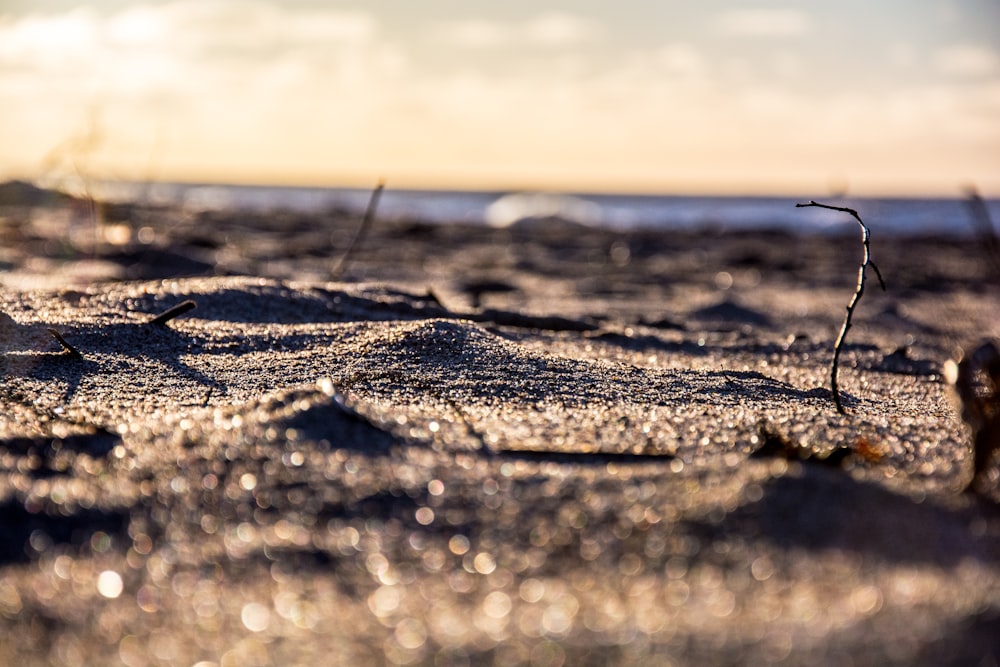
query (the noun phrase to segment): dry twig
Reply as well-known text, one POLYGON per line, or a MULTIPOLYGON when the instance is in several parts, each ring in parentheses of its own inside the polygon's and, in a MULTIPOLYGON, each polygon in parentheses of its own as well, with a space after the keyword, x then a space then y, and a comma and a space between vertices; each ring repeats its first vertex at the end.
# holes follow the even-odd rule
POLYGON ((170 308, 158 315, 147 323, 151 325, 164 325, 171 320, 196 308, 196 302, 190 299, 182 302, 170 308))
POLYGON ((871 260, 870 251, 870 231, 855 209, 835 206, 810 201, 806 203, 797 203, 795 207, 816 207, 848 213, 857 220, 862 229, 863 259, 859 269, 856 289, 847 307, 844 321, 836 341, 831 369, 831 391, 837 410, 840 414, 847 414, 840 399, 838 384, 838 375, 839 359, 847 333, 851 326, 853 313, 864 292, 865 287, 866 269, 871 266, 879 280, 880 284, 884 292, 886 286, 880 271, 871 260))
POLYGON ((67 356, 76 359, 82 359, 82 354, 72 345, 54 328, 48 328, 47 330, 56 340, 64 350, 67 356))

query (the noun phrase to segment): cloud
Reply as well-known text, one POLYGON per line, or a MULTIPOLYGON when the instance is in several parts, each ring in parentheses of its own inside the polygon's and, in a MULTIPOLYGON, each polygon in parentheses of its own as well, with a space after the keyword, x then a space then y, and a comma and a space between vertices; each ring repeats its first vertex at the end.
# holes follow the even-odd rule
POLYGON ((812 23, 808 15, 804 12, 792 9, 773 9, 750 8, 727 10, 716 16, 715 28, 724 35, 754 37, 792 37, 807 34, 812 29, 812 23))
POLYGON ((547 12, 523 21, 506 21, 475 18, 446 21, 438 24, 436 32, 446 41, 456 46, 487 49, 503 47, 526 46, 561 47, 582 44, 596 39, 602 32, 601 25, 595 21, 572 14, 557 12, 547 12))
POLYGON ((498 22, 481 19, 468 19, 447 22, 438 26, 437 32, 450 42, 458 46, 470 48, 491 48, 505 45, 511 42, 513 37, 513 32, 509 26, 498 22))
POLYGON ((993 49, 986 46, 974 44, 962 44, 941 49, 934 54, 932 62, 936 70, 943 74, 961 77, 982 77, 1000 73, 1000 55, 993 49))
POLYGON ((115 59, 157 51, 176 59, 210 61, 232 55, 269 57, 277 51, 311 49, 318 50, 370 43, 375 39, 377 27, 374 17, 366 13, 334 10, 290 11, 266 2, 243 2, 180 0, 159 5, 139 5, 105 17, 85 8, 62 14, 35 14, 0 22, 0 66, 25 65, 38 66, 55 62, 69 67, 71 60, 81 60, 88 66, 102 65, 114 70, 115 59))
POLYGON ((250 2, 178 0, 159 5, 139 5, 105 17, 89 10, 76 10, 63 14, 40 14, 0 21, 0 76, 15 70, 37 74, 39 88, 62 86, 67 95, 85 88, 97 94, 136 93, 155 87, 181 92, 208 85, 206 93, 223 92, 213 87, 228 76, 244 84, 246 78, 267 78, 275 68, 287 71, 290 59, 309 67, 325 68, 329 79, 334 81, 349 68, 377 69, 400 56, 380 47, 377 23, 373 15, 358 11, 288 9, 265 2, 250 2))
POLYGON ((86 56, 94 51, 99 42, 98 19, 95 13, 87 9, 79 9, 61 15, 49 16, 32 15, 16 20, 0 21, 0 68, 36 68, 42 71, 57 69, 69 59, 86 56))
POLYGON ((158 5, 135 6, 106 16, 90 10, 0 17, 0 108, 7 109, 0 131, 0 162, 23 169, 40 160, 53 146, 79 133, 91 114, 107 129, 92 159, 140 162, 162 132, 164 150, 194 163, 196 155, 209 153, 209 160, 233 162, 226 153, 247 164, 253 148, 270 149, 293 133, 288 126, 335 125, 350 131, 370 108, 373 88, 407 70, 406 56, 381 38, 376 19, 368 13, 356 11, 290 9, 271 3, 179 0, 158 5))
POLYGON ((672 74, 684 76, 703 76, 707 74, 707 64, 706 59, 699 50, 688 44, 678 43, 660 47, 655 53, 655 58, 659 65, 672 74))
POLYGON ((586 42, 596 37, 601 31, 599 24, 591 20, 568 14, 552 12, 540 15, 528 21, 523 27, 523 35, 531 42, 538 44, 550 46, 564 46, 586 42))

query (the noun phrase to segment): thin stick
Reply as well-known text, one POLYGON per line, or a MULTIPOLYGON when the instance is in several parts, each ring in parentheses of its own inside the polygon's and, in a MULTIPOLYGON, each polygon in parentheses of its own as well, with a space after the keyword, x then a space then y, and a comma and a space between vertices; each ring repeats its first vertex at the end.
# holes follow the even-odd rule
POLYGON ((874 269, 884 292, 886 286, 880 271, 871 260, 870 251, 870 231, 859 215, 854 209, 823 204, 812 201, 806 203, 797 203, 795 207, 816 207, 848 213, 857 220, 862 229, 863 259, 859 269, 856 289, 847 307, 844 321, 836 341, 831 369, 831 391, 837 411, 841 414, 848 414, 840 401, 838 382, 838 375, 839 359, 847 333, 851 326, 851 321, 853 313, 864 292, 865 286, 866 269, 870 266, 874 269))
POLYGON ((164 325, 171 320, 196 308, 196 302, 190 299, 182 302, 170 308, 158 315, 147 323, 151 325, 164 325))
POLYGON ((72 345, 54 328, 48 328, 47 330, 60 344, 68 356, 77 359, 82 359, 82 354, 72 345))
POLYGON ((364 215, 355 235, 350 245, 333 268, 330 275, 335 279, 339 277, 346 267, 352 254, 359 247, 374 219, 379 199, 384 188, 384 181, 379 181, 371 195, 364 215))

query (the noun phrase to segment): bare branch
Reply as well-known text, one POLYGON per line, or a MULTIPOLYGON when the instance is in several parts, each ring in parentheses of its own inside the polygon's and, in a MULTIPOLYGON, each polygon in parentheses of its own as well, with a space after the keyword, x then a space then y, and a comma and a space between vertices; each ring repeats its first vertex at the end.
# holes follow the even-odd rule
POLYGON ((865 286, 866 269, 871 265, 879 280, 881 286, 884 291, 886 286, 881 274, 876 265, 871 261, 870 250, 870 231, 855 209, 835 206, 810 201, 806 203, 797 203, 795 207, 816 207, 848 213, 857 220, 862 230, 863 260, 858 272, 858 279, 856 289, 847 307, 844 321, 835 343, 833 359, 831 367, 831 391, 837 411, 841 414, 847 414, 840 399, 838 384, 838 378, 839 358, 848 332, 851 326, 853 313, 864 292, 865 286))

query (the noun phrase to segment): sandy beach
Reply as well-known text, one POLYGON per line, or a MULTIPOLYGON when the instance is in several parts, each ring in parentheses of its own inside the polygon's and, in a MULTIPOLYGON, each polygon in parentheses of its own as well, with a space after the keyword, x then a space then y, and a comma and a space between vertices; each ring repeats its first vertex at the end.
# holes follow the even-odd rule
POLYGON ((828 387, 833 344, 857 279, 861 233, 836 236, 776 231, 614 231, 549 220, 502 228, 380 218, 340 271, 337 267, 358 228, 357 215, 196 211, 136 204, 103 207, 97 225, 85 201, 9 201, 0 215, 0 663, 24 665, 585 665, 994 665, 1000 662, 1000 478, 995 465, 973 494, 971 437, 944 368, 959 352, 1000 336, 1000 287, 984 246, 974 239, 881 236, 873 220, 871 250, 889 289, 870 281, 841 356, 840 385, 847 415, 837 414, 828 387), (160 325, 155 316, 190 300, 196 307, 160 325))

